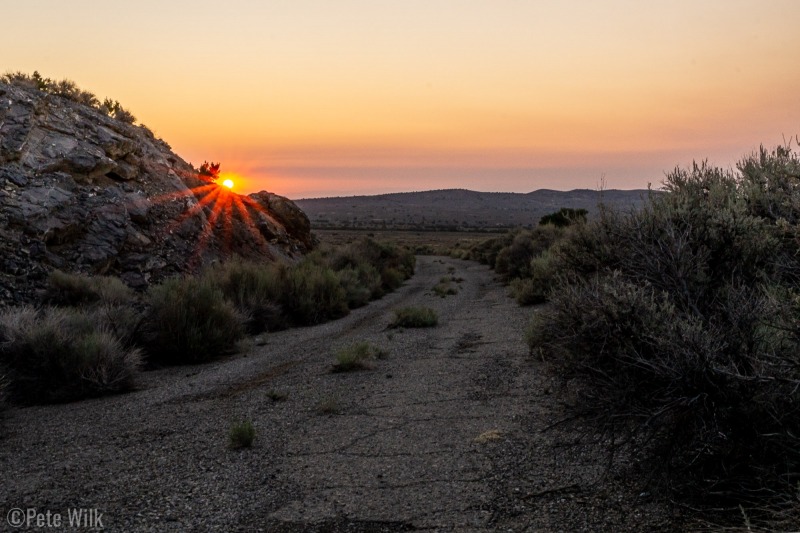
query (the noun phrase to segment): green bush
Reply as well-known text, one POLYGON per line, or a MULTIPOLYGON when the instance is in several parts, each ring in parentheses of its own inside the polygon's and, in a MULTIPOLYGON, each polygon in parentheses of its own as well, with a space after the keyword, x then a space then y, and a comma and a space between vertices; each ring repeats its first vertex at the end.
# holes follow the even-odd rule
POLYGON ((552 225, 544 225, 530 231, 522 231, 515 234, 510 244, 499 251, 495 261, 494 268, 504 281, 509 281, 516 278, 528 278, 532 276, 531 261, 546 251, 564 236, 564 230, 552 225))
POLYGON ((233 424, 229 432, 229 446, 233 449, 250 448, 255 438, 255 429, 251 421, 243 421, 233 424))
POLYGON ((12 400, 27 404, 62 402, 120 392, 131 389, 141 358, 138 350, 124 347, 112 333, 100 325, 87 313, 79 310, 48 308, 38 311, 30 307, 5 310, 0 317, 0 365, 8 369, 10 380, 10 395, 12 400))
POLYGON ((286 269, 282 297, 282 305, 294 322, 306 325, 315 324, 344 316, 348 313, 348 309, 346 295, 335 272, 329 268, 306 259, 291 268, 286 269))
POLYGON ((513 279, 510 284, 511 293, 518 303, 523 306, 546 303, 548 296, 556 277, 556 273, 551 253, 545 250, 540 256, 536 257, 531 260, 529 277, 513 279))
POLYGON ((382 286, 388 291, 393 291, 400 287, 407 276, 400 270, 393 268, 384 268, 381 273, 382 286))
POLYGON ((130 303, 133 297, 132 291, 119 278, 107 276, 95 276, 91 277, 80 274, 70 274, 57 270, 53 270, 48 277, 49 286, 48 293, 50 301, 57 304, 74 306, 99 302, 114 304, 130 303))
POLYGON ((346 299, 349 307, 354 308, 360 307, 367 304, 370 300, 383 294, 382 280, 379 272, 374 266, 365 263, 361 263, 354 266, 348 266, 338 271, 337 274, 340 284, 344 290, 346 299))
POLYGON ((160 285, 151 287, 148 293, 149 312, 146 323, 153 337, 146 347, 150 362, 183 364, 204 362, 218 357, 233 350, 236 342, 243 337, 246 319, 229 301, 225 300, 222 290, 208 278, 171 278, 160 285))
POLYGON ((401 327, 412 328, 419 328, 436 326, 438 322, 438 317, 436 313, 433 309, 425 307, 406 307, 394 310, 395 317, 388 327, 393 328, 401 327))
POLYGON ((509 232, 501 236, 487 239, 471 247, 468 254, 465 258, 472 259, 487 265, 494 270, 496 259, 502 249, 510 245, 515 235, 509 232))
POLYGON ((800 159, 785 147, 770 153, 763 150, 741 162, 737 171, 717 169, 704 164, 668 174, 664 194, 652 195, 642 209, 628 213, 603 212, 598 220, 572 231, 566 240, 552 251, 553 269, 558 272, 550 307, 536 314, 527 335, 530 348, 566 364, 569 374, 583 380, 581 409, 617 435, 624 428, 629 443, 649 443, 633 446, 667 485, 684 496, 708 501, 723 499, 746 504, 766 500, 786 502, 795 498, 800 475, 800 296, 800 159))
POLYGON ((282 287, 282 267, 274 263, 260 264, 243 260, 239 258, 235 258, 206 270, 203 275, 213 284, 219 287, 225 298, 235 306, 243 316, 247 317, 246 330, 251 334, 257 334, 264 331, 274 331, 286 328, 288 324, 283 308, 280 304, 282 287))

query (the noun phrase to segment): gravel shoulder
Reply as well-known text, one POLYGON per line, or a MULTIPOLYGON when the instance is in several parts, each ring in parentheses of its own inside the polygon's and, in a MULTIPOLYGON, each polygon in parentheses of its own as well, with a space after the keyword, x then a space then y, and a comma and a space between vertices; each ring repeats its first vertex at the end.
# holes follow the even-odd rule
POLYGON ((609 471, 601 448, 585 439, 581 427, 550 426, 565 416, 567 396, 546 364, 530 356, 521 336, 532 312, 518 307, 484 265, 442 257, 418 257, 417 274, 400 289, 336 322, 270 334, 238 356, 208 365, 165 369, 144 374, 135 393, 63 405, 10 409, 0 441, 0 503, 4 515, 13 507, 66 514, 68 508, 97 508, 108 531, 615 531, 672 531, 678 522, 673 510, 651 500, 643 488, 645 475, 623 460, 609 471), (374 361, 371 369, 346 373, 331 373, 335 349, 364 340, 389 352, 387 357, 374 361), (439 326, 427 329, 389 330, 393 308, 411 305, 432 306, 439 315, 439 326), (258 433, 252 449, 229 450, 228 432, 233 422, 251 419, 258 433), (430 289, 450 270, 460 279, 458 294, 440 299, 430 289))

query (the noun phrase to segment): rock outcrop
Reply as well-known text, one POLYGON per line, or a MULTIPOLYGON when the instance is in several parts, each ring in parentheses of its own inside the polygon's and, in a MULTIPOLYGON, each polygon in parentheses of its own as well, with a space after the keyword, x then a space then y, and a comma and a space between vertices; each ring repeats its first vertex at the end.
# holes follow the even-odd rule
POLYGON ((38 300, 49 271, 56 268, 66 271, 117 275, 133 288, 143 288, 170 275, 194 271, 203 265, 235 254, 252 259, 296 258, 315 246, 308 218, 291 200, 265 191, 244 197, 205 179, 145 127, 128 124, 108 116, 94 108, 20 84, 0 84, 0 307, 38 300))

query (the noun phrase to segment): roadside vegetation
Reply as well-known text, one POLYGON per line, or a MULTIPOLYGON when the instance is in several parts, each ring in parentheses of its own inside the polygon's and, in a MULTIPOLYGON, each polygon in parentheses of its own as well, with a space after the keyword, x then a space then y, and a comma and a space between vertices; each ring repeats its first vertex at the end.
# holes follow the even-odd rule
POLYGON ((433 290, 434 294, 443 298, 450 295, 454 295, 458 293, 458 289, 455 283, 457 283, 457 278, 451 275, 442 277, 436 285, 434 285, 433 290))
MULTIPOLYGON (((562 375, 579 383, 578 414, 593 419, 616 447, 625 446, 649 466, 654 483, 693 505, 730 510, 739 522, 744 514, 749 526, 780 529, 800 521, 800 313, 800 157, 788 147, 780 147, 771 152, 763 150, 742 160, 734 171, 701 164, 669 173, 664 184, 664 193, 652 195, 640 210, 622 213, 605 210, 592 222, 574 225, 548 253, 548 270, 558 274, 550 277, 549 306, 535 313, 527 337, 531 350, 563 367, 562 375)), ((507 273, 518 261, 509 261, 507 273)))
POLYGON ((517 230, 482 241, 467 249, 451 249, 449 255, 454 258, 475 260, 494 269, 501 281, 509 286, 510 294, 523 306, 545 303, 558 272, 554 265, 552 250, 558 247, 572 232, 586 224, 587 210, 562 208, 558 211, 542 217, 537 227, 527 230, 517 230))
POLYGON ((433 309, 426 307, 406 307, 394 310, 395 317, 389 325, 390 328, 420 328, 433 327, 438 324, 438 316, 433 309))
POLYGON ((141 367, 202 363, 232 353, 245 335, 273 331, 293 326, 310 325, 342 317, 354 309, 397 288, 414 273, 415 257, 409 250, 365 239, 340 247, 321 247, 294 264, 275 263, 259 264, 236 258, 210 267, 196 275, 169 279, 137 295, 114 277, 76 275, 57 271, 51 273, 45 307, 7 309, 0 316, 0 370, 0 394, 5 389, 10 400, 21 404, 60 402, 130 390, 141 367))

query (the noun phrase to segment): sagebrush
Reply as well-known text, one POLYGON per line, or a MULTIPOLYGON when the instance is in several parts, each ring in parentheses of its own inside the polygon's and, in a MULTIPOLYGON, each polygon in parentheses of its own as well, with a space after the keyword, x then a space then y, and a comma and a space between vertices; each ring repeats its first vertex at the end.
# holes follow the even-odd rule
POLYGON ((550 307, 536 314, 527 336, 532 350, 564 363, 584 383, 582 409, 619 438, 624 433, 665 485, 684 496, 706 501, 731 501, 741 504, 796 501, 800 479, 800 215, 800 161, 797 154, 784 146, 770 152, 763 150, 744 159, 734 171, 700 164, 668 174, 662 194, 652 194, 642 209, 625 213, 603 211, 598 220, 575 229, 552 253, 552 268, 559 272, 550 307))

